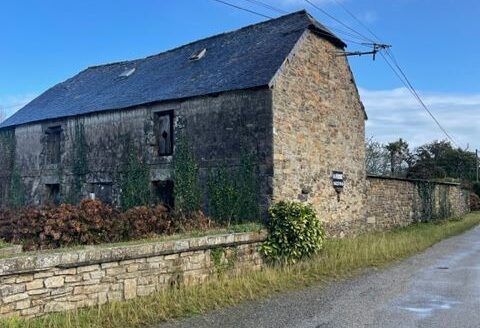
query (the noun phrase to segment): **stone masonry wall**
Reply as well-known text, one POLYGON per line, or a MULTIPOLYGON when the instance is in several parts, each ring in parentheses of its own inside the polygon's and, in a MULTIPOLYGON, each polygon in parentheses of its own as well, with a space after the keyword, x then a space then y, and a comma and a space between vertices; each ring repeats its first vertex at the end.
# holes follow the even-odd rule
POLYGON ((265 239, 265 233, 236 233, 181 240, 112 247, 93 247, 83 250, 27 255, 0 259, 0 318, 15 316, 39 316, 44 314, 100 304, 118 300, 126 300, 150 294, 170 286, 202 283, 226 268, 237 270, 245 269, 254 270, 261 268, 262 260, 257 250, 258 244, 265 239))
POLYGON ((311 203, 331 235, 341 236, 345 234, 358 231, 358 225, 364 222, 366 207, 365 184, 365 169, 364 122, 366 118, 346 57, 336 55, 339 49, 329 42, 311 32, 306 32, 295 50, 273 82, 274 162, 273 193, 274 201, 294 199, 311 203), (332 183, 332 171, 342 171, 345 178, 345 185, 339 199, 332 183))
MULTIPOLYGON (((418 183, 425 183, 425 181, 419 181, 393 178, 368 176, 367 181, 367 202, 368 206, 367 215, 367 224, 370 228, 374 227, 381 230, 399 226, 405 226, 415 221, 422 220, 421 206, 422 202, 418 188, 418 183)), ((442 206, 442 197, 446 197, 446 205, 449 210, 449 216, 455 217, 460 216, 469 212, 469 201, 468 192, 462 189, 459 184, 441 183, 435 183, 433 192, 434 204, 434 213, 440 213, 442 206)))
MULTIPOLYGON (((161 181, 172 181, 174 156, 159 156, 157 151, 158 147, 154 131, 154 113, 174 111, 174 148, 181 135, 187 138, 194 152, 199 165, 201 182, 206 191, 206 178, 210 169, 224 165, 233 168, 238 167, 243 152, 253 156, 258 166, 258 180, 260 201, 265 207, 269 202, 271 190, 268 180, 272 173, 272 161, 271 142, 272 138, 271 91, 267 88, 231 92, 176 101, 166 102, 122 110, 118 110, 20 126, 15 129, 16 143, 16 166, 23 179, 28 205, 39 205, 45 203, 49 194, 48 185, 59 184, 61 201, 65 200, 74 184, 73 171, 73 156, 76 145, 76 125, 83 124, 86 142, 87 172, 81 194, 86 198, 95 186, 109 190, 114 206, 119 204, 119 189, 118 178, 126 159, 131 151, 128 147, 127 138, 145 154, 146 161, 149 165, 152 184, 161 181), (62 126, 60 151, 61 159, 59 164, 47 164, 46 130, 53 126, 62 126)), ((0 206, 7 200, 1 191, 8 188, 1 178, 4 170, 0 174, 0 206)), ((0 168, 6 159, 0 157, 0 168)))

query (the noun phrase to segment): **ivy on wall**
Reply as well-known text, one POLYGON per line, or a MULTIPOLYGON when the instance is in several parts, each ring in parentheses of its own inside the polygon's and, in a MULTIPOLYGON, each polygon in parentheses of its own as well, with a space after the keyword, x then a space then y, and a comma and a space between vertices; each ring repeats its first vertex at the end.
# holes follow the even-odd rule
POLYGON ((209 207, 210 215, 216 220, 226 224, 239 223, 258 219, 259 214, 258 187, 255 161, 252 155, 242 152, 240 164, 237 170, 227 168, 225 164, 214 170, 209 173, 208 182, 209 207))
POLYGON ((213 261, 214 268, 217 274, 220 275, 224 274, 234 268, 236 263, 238 259, 238 252, 237 248, 232 248, 219 247, 213 248, 210 252, 210 256, 212 263, 213 261))
POLYGON ((82 189, 86 181, 86 176, 88 172, 88 158, 87 160, 88 147, 85 135, 84 123, 77 121, 75 123, 73 140, 72 147, 72 171, 73 179, 72 186, 70 192, 67 198, 69 203, 78 203, 82 194, 82 189))
POLYGON ((431 182, 425 181, 420 181, 416 183, 417 191, 419 196, 420 202, 419 207, 420 221, 431 221, 435 216, 435 184, 431 182))
POLYGON ((148 205, 150 198, 150 174, 149 167, 145 160, 145 156, 140 149, 137 148, 129 136, 126 136, 124 146, 125 151, 124 156, 125 158, 124 163, 120 177, 120 200, 122 209, 125 210, 138 206, 148 205))
POLYGON ((225 163, 218 168, 209 172, 208 181, 209 210, 209 214, 218 222, 224 223, 228 225, 237 221, 239 209, 238 198, 238 193, 236 189, 236 185, 231 173, 227 169, 225 163))
POLYGON ((0 160, 0 167, 7 172, 9 176, 8 178, 9 184, 7 190, 7 198, 6 200, 9 207, 14 208, 18 208, 25 205, 25 189, 22 177, 15 161, 16 153, 16 145, 15 130, 8 130, 0 131, 0 151, 1 155, 0 160))
POLYGON ((183 212, 190 213, 199 210, 201 206, 201 193, 199 183, 199 168, 188 140, 185 136, 181 136, 178 141, 175 151, 174 166, 174 200, 176 209, 183 212))
POLYGON ((16 146, 15 135, 15 130, 2 130, 0 133, 0 147, 1 155, 0 159, 1 163, 0 164, 2 168, 8 169, 12 169, 14 165, 15 159, 16 146))
POLYGON ((417 206, 418 217, 416 218, 420 221, 429 221, 449 218, 452 213, 452 208, 449 197, 449 186, 440 185, 436 186, 435 182, 419 181, 416 184, 420 202, 417 206))
POLYGON ((449 190, 448 186, 439 186, 439 201, 438 218, 441 219, 445 219, 451 217, 452 213, 451 206, 449 199, 449 190))
POLYGON ((24 206, 26 202, 25 195, 25 189, 22 177, 21 176, 18 167, 15 165, 12 172, 10 180, 9 192, 8 197, 8 203, 11 208, 20 208, 24 206))

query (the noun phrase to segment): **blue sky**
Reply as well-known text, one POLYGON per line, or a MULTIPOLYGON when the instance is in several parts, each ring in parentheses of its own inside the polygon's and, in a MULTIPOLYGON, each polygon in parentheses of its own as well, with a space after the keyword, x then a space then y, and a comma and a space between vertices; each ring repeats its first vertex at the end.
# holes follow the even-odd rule
MULTIPOLYGON (((10 114, 40 93, 91 65, 147 56, 194 40, 263 20, 263 18, 228 7, 210 0, 88 0, 76 1, 54 0, 1 0, 0 8, 0 109, 10 114)), ((480 30, 480 2, 472 0, 457 1, 449 0, 338 0, 356 15, 386 43, 392 44, 395 55, 409 77, 439 120, 461 146, 479 147, 480 130, 474 124, 480 120, 480 69, 478 58, 480 45, 477 34, 480 30)), ((371 57, 351 57, 350 62, 368 114, 367 135, 384 142, 403 136, 414 146, 433 139, 442 139, 443 135, 412 98, 382 60, 371 61, 371 57)), ((262 0, 283 10, 292 11, 305 8, 323 23, 334 28, 344 28, 302 0, 262 0)), ((311 0, 316 4, 366 36, 371 36, 332 0, 311 0)), ((279 14, 256 6, 244 0, 226 0, 273 16, 279 14)), ((349 50, 358 50, 360 46, 350 43, 349 50)))

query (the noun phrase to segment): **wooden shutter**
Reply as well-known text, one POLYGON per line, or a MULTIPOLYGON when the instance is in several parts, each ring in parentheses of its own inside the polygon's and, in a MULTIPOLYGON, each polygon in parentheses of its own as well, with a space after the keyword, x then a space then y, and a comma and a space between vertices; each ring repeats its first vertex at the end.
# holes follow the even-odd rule
POLYGON ((161 156, 171 155, 173 151, 173 121, 172 123, 173 118, 172 111, 167 113, 157 113, 155 122, 156 128, 155 132, 157 141, 158 149, 158 154, 161 156))

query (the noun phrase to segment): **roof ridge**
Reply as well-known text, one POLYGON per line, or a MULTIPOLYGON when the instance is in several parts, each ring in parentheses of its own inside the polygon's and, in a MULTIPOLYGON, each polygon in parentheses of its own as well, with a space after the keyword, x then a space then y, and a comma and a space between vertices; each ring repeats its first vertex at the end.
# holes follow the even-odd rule
POLYGON ((305 11, 301 10, 296 12, 197 40, 151 56, 92 66, 86 68, 70 78, 51 87, 0 124, 0 129, 30 123, 117 109, 128 108, 142 104, 195 97, 215 93, 254 88, 268 85, 274 75, 305 31, 310 30, 321 35, 337 46, 342 46, 342 41, 305 11), (210 48, 214 56, 207 56, 201 61, 195 64, 188 61, 188 55, 199 48, 210 48), (139 67, 133 77, 128 79, 119 79, 120 69, 139 67))
POLYGON ((298 15, 302 14, 306 16, 312 24, 319 23, 304 9, 297 11, 284 15, 270 19, 255 23, 236 29, 227 32, 223 32, 183 44, 167 50, 151 55, 142 58, 138 58, 130 60, 125 60, 121 61, 102 64, 94 65, 87 67, 87 69, 93 69, 110 66, 131 63, 136 61, 140 61, 146 59, 163 55, 183 48, 189 46, 198 42, 204 41, 234 33, 243 30, 248 29, 259 26, 276 21, 288 18, 292 16, 298 15))

